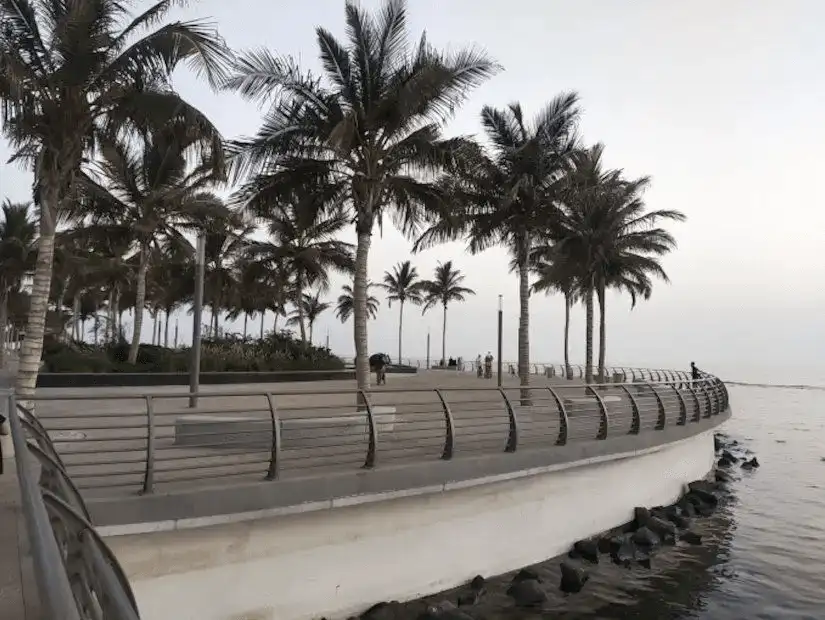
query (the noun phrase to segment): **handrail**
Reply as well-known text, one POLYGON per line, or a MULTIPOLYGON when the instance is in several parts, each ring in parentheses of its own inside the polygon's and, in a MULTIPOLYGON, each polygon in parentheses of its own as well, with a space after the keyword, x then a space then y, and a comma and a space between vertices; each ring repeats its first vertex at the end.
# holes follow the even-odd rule
POLYGON ((22 508, 31 550, 35 578, 45 620, 140 620, 132 590, 116 559, 88 520, 88 511, 79 492, 69 477, 47 433, 40 433, 41 425, 30 411, 17 404, 13 390, 0 392, 8 407, 8 416, 15 456, 22 508), (36 465, 40 468, 39 483, 36 465))

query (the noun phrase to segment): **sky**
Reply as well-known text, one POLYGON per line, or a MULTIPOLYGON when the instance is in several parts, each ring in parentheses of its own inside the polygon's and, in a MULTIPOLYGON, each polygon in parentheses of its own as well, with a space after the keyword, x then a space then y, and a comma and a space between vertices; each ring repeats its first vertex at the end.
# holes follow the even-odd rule
MULTIPOLYGON (((481 47, 505 69, 474 92, 446 128, 449 134, 480 135, 480 107, 519 101, 529 117, 559 92, 573 90, 580 93, 583 111, 581 131, 587 143, 604 142, 606 164, 624 169, 628 176, 651 175, 652 186, 645 196, 649 208, 680 209, 689 220, 671 226, 679 248, 662 262, 672 282, 656 284, 652 298, 631 310, 628 297, 607 296, 607 355, 609 364, 682 367, 694 360, 703 368, 744 364, 821 365, 825 333, 824 188, 815 180, 824 167, 825 43, 821 36, 825 5, 818 1, 676 0, 508 0, 408 0, 410 30, 416 39, 424 29, 430 42, 441 48, 481 47)), ((470 359, 495 348, 498 295, 504 300, 504 358, 517 357, 518 285, 503 248, 471 257, 458 242, 411 256, 411 243, 389 226, 373 240, 369 268, 374 282, 399 261, 409 259, 428 278, 439 261, 453 260, 477 295, 447 310, 447 355, 470 359)), ((210 18, 234 50, 263 47, 297 58, 303 67, 319 70, 314 28, 320 25, 343 37, 344 0, 201 0, 180 11, 185 18, 210 18)), ((185 71, 176 76, 177 89, 211 117, 227 138, 254 133, 263 111, 232 93, 216 94, 185 71)), ((564 306, 560 296, 531 298, 531 360, 538 362, 561 362, 564 306)), ((424 358, 430 333, 433 359, 441 352, 441 311, 426 313, 407 307, 402 357, 424 358)), ((383 304, 377 319, 369 324, 370 350, 397 355, 398 307, 383 304)), ((30 198, 31 176, 7 160, 11 151, 0 141, 0 197, 23 201, 30 198)), ((342 355, 352 355, 352 322, 342 325, 330 310, 315 326, 315 339, 342 355)), ((584 310, 576 306, 571 321, 571 360, 584 358, 584 310)), ((181 339, 191 337, 191 317, 179 316, 181 339)), ((327 299, 333 302, 346 278, 335 277, 327 299)), ((379 6, 378 0, 362 0, 365 7, 379 6)))

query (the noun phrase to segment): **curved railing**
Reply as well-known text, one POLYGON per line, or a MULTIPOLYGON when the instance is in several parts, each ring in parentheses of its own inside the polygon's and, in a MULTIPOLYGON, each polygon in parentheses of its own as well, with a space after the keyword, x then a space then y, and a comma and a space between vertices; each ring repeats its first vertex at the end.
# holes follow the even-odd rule
POLYGON ((30 411, 17 404, 13 392, 2 394, 8 405, 8 416, 15 454, 21 501, 39 594, 38 599, 46 620, 138 620, 139 616, 134 596, 127 580, 116 559, 94 528, 85 502, 70 476, 47 431, 30 411))
POLYGON ((348 390, 324 391, 200 391, 198 408, 188 408, 189 394, 88 391, 70 396, 37 397, 39 418, 58 443, 63 464, 80 490, 98 498, 188 489, 197 484, 215 485, 339 473, 379 467, 534 449, 549 449, 567 444, 663 430, 717 415, 728 408, 728 394, 723 382, 709 375, 695 381, 680 371, 621 369, 616 377, 633 380, 589 385, 576 381, 535 382, 526 390, 511 383, 502 388, 444 382, 443 387, 378 388, 361 394, 348 390))

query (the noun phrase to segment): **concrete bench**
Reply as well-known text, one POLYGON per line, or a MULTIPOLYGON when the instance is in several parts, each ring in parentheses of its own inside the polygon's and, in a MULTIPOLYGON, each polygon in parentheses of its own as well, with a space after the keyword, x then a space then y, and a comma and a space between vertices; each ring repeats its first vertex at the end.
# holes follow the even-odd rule
MULTIPOLYGON (((272 422, 270 418, 263 416, 231 416, 211 414, 187 414, 176 418, 174 443, 179 446, 208 447, 244 447, 265 449, 271 445, 272 422)), ((368 431, 366 413, 353 412, 333 416, 279 419, 282 445, 285 449, 317 445, 318 436, 340 442, 347 442, 346 436, 362 435, 366 438, 368 431)), ((378 433, 393 432, 396 420, 396 407, 375 406, 371 409, 377 425, 378 433)))

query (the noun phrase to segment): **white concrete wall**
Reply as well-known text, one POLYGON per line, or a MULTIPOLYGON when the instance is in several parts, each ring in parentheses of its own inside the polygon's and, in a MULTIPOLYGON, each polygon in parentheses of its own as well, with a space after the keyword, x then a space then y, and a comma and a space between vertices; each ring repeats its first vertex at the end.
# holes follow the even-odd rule
POLYGON ((293 620, 348 617, 381 600, 409 600, 458 585, 477 575, 492 576, 542 561, 566 551, 573 542, 630 521, 633 507, 667 504, 677 500, 687 482, 704 477, 713 465, 714 451, 712 431, 682 441, 596 463, 553 468, 534 476, 469 488, 316 512, 152 534, 115 536, 108 540, 133 584, 143 620, 293 620))

